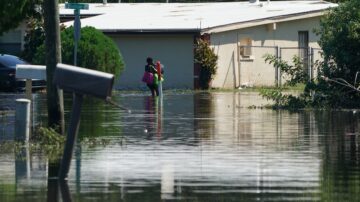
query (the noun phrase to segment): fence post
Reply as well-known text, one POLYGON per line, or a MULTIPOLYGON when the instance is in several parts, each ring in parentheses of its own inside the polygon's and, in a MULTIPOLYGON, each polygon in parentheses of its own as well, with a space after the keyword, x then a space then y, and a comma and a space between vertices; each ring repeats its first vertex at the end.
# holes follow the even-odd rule
MULTIPOLYGON (((282 82, 281 73, 282 75, 281 69, 278 69, 278 84, 279 82, 278 87, 281 87, 282 86, 282 82)), ((282 58, 282 48, 280 48, 278 49, 279 53, 279 60, 283 59, 282 58)))
POLYGON ((15 124, 15 140, 18 141, 23 141, 27 142, 29 141, 30 127, 30 107, 31 101, 27 99, 17 99, 16 102, 15 124))
MULTIPOLYGON (((275 72, 275 86, 278 87, 279 87, 279 69, 280 68, 276 67, 275 72)), ((275 49, 275 55, 278 60, 279 58, 279 46, 276 46, 275 49)))
POLYGON ((314 48, 311 47, 310 50, 310 79, 312 80, 314 77, 314 48))

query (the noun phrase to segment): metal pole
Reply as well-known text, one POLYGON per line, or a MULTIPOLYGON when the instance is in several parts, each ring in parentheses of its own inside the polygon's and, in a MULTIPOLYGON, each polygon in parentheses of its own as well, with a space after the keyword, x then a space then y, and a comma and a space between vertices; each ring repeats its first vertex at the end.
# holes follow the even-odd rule
MULTIPOLYGON (((279 87, 279 69, 280 68, 276 67, 275 72, 275 86, 278 87, 279 87)), ((276 46, 275 49, 275 55, 278 60, 279 58, 279 46, 276 46)))
POLYGON ((32 100, 32 79, 26 79, 25 89, 26 91, 26 99, 32 100))
MULTIPOLYGON (((32 79, 26 79, 25 87, 26 93, 26 99, 30 100, 32 102, 32 79)), ((33 110, 32 103, 30 103, 30 113, 29 128, 32 128, 33 112, 33 110)), ((31 130, 29 130, 29 136, 31 136, 31 130)))
POLYGON ((68 133, 64 150, 64 152, 60 168, 59 177, 60 180, 64 180, 67 176, 69 170, 73 152, 74 146, 75 141, 77 136, 80 120, 81 104, 82 106, 83 95, 75 93, 74 95, 74 99, 72 107, 72 114, 71 121, 69 126, 68 133))
MULTIPOLYGON (((282 75, 281 69, 278 69, 278 83, 279 83, 278 87, 281 87, 282 83, 281 73, 282 75)), ((279 60, 283 59, 282 58, 282 48, 279 48, 279 60)))
POLYGON ((75 39, 74 48, 74 66, 78 65, 77 64, 77 45, 78 47, 77 42, 75 39))
POLYGON ((80 16, 80 11, 79 9, 75 9, 74 12, 75 17, 74 24, 74 66, 77 66, 77 56, 78 42, 80 38, 80 31, 81 27, 80 16))
POLYGON ((311 48, 310 52, 311 52, 310 58, 311 56, 310 71, 310 79, 312 80, 314 77, 314 48, 311 48))
POLYGON ((16 101, 15 128, 15 140, 18 141, 23 141, 27 142, 29 141, 30 125, 30 107, 31 101, 27 99, 17 99, 16 101))

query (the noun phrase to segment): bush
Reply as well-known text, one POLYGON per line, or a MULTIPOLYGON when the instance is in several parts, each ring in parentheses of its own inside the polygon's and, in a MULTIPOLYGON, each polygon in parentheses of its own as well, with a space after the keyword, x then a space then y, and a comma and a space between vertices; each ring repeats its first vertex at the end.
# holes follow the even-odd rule
MULTIPOLYGON (((81 37, 78 43, 77 60, 77 66, 83 67, 96 70, 114 74, 118 77, 123 70, 124 68, 124 63, 121 55, 119 50, 115 44, 110 38, 106 36, 100 31, 92 27, 85 27, 81 29, 81 37)), ((62 63, 73 65, 74 63, 74 27, 69 27, 61 32, 62 63)), ((37 50, 36 55, 34 59, 34 63, 41 64, 45 63, 44 45, 41 45, 37 50)))
POLYGON ((214 49, 210 48, 210 44, 206 41, 201 39, 198 39, 196 43, 195 52, 194 58, 196 63, 200 64, 201 68, 200 75, 200 87, 203 89, 207 89, 211 86, 208 85, 213 78, 216 73, 218 56, 214 53, 214 49))

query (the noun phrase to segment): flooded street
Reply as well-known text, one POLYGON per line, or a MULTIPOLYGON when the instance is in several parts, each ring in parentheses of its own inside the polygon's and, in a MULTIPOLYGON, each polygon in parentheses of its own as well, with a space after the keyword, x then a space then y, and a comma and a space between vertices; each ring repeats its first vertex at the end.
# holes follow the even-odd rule
MULTIPOLYGON (((107 104, 100 100, 85 98, 82 110, 79 137, 80 144, 76 147, 70 170, 68 182, 59 190, 52 180, 48 180, 48 172, 51 165, 43 154, 27 150, 20 154, 0 148, 0 201, 95 201, 286 201, 360 201, 360 111, 305 111, 295 112, 270 110, 260 107, 268 103, 255 92, 201 92, 197 93, 187 92, 182 93, 166 92, 162 103, 144 94, 117 93, 112 97, 116 102, 132 110, 131 114, 107 104)), ((14 116, 15 98, 21 95, 0 94, 0 141, 11 140, 14 132, 14 116)), ((46 125, 45 95, 35 94, 33 123, 46 125)), ((66 121, 69 122, 71 99, 66 99, 66 121)))

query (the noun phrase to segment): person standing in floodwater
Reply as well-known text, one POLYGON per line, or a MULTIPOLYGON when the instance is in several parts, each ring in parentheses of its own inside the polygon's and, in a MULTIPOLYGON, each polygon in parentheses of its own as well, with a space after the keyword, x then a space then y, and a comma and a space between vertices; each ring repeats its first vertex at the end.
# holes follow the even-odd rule
MULTIPOLYGON (((157 70, 156 70, 154 62, 153 64, 153 59, 150 57, 149 56, 146 60, 147 64, 145 66, 145 72, 152 73, 153 75, 157 74, 157 70)), ((154 79, 152 83, 147 83, 147 85, 150 90, 153 97, 159 95, 159 92, 157 82, 154 82, 154 79)), ((152 78, 155 79, 155 76, 152 78)))

